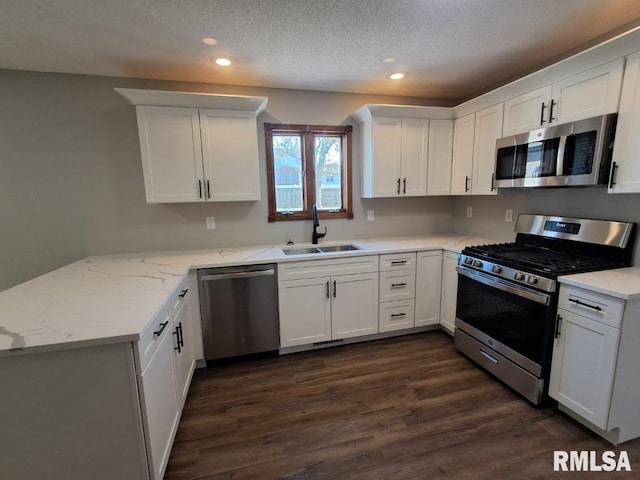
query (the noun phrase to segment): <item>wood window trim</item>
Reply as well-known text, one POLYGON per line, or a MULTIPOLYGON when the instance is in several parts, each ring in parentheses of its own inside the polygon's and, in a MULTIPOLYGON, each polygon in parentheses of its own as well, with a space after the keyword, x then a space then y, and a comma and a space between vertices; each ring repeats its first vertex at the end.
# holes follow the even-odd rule
POLYGON ((337 212, 318 211, 318 219, 353 219, 352 186, 352 126, 305 125, 301 124, 276 124, 265 122, 264 126, 265 134, 265 152, 267 168, 269 222, 285 221, 308 220, 312 219, 312 206, 315 202, 315 188, 308 188, 315 185, 315 176, 313 144, 309 139, 314 135, 340 135, 342 139, 342 163, 341 178, 342 208, 337 212), (288 134, 301 135, 303 139, 303 168, 306 173, 304 187, 303 211, 284 214, 276 211, 274 160, 273 155, 273 145, 272 141, 274 132, 278 134, 288 134))

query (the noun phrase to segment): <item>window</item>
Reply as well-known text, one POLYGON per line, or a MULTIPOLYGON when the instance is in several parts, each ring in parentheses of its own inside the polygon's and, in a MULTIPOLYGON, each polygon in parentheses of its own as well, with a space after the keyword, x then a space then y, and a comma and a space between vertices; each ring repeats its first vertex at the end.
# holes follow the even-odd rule
POLYGON ((312 205, 316 205, 320 219, 343 218, 353 219, 351 184, 351 126, 335 126, 289 125, 265 123, 265 139, 269 196, 269 221, 312 219, 312 205))

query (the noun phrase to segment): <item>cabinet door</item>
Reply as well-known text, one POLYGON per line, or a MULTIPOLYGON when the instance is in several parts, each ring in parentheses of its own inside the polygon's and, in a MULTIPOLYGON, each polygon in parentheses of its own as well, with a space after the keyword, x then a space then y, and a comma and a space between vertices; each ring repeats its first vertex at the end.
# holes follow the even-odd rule
POLYGON ((201 201, 203 176, 202 155, 198 110, 193 108, 160 107, 154 106, 136 106, 146 198, 147 203, 164 203, 201 201))
POLYGON ((472 191, 472 195, 492 195, 497 194, 497 190, 493 186, 496 158, 496 140, 502 136, 503 106, 502 103, 480 111, 475 113, 475 128, 473 158, 473 168, 472 191))
POLYGON ((640 162, 638 158, 640 154, 640 110, 640 52, 628 57, 624 75, 620 105, 613 152, 614 171, 612 172, 614 184, 608 189, 609 193, 635 193, 640 192, 640 162))
POLYGON ((509 100, 504 103, 504 123, 502 136, 508 136, 526 132, 547 126, 548 122, 552 89, 551 85, 549 85, 509 100))
POLYGON ((278 293, 279 297, 280 327, 280 347, 287 347, 331 340, 331 322, 330 277, 321 277, 310 279, 283 281, 279 283, 278 293))
POLYGON ((447 331, 453 335, 455 329, 456 307, 457 294, 458 278, 456 269, 460 255, 452 252, 444 252, 443 260, 442 277, 441 315, 440 324, 447 331))
POLYGON ((442 274, 442 251, 434 251, 432 252, 419 252, 417 259, 415 307, 415 326, 437 325, 440 321, 442 274))
POLYGON ((475 121, 475 114, 471 114, 455 120, 454 125, 453 141, 452 166, 451 195, 466 195, 471 193, 471 180, 473 160, 474 137, 475 121))
POLYGON ((164 332, 164 337, 149 364, 139 379, 139 385, 147 450, 148 462, 152 480, 158 480, 162 479, 168 460, 180 415, 175 384, 175 376, 173 354, 173 336, 168 328, 164 332))
POLYGON ((551 397, 600 428, 607 429, 610 401, 614 377, 619 337, 619 330, 568 311, 559 309, 558 313, 562 319, 558 327, 559 335, 554 342, 549 391, 551 397))
POLYGON ((614 61, 586 71, 553 84, 552 98, 555 103, 550 119, 553 124, 565 123, 608 113, 615 113, 618 109, 623 71, 624 58, 614 61))
POLYGON ((429 127, 427 185, 427 195, 449 195, 451 190, 452 155, 453 143, 453 120, 430 120, 429 127))
POLYGON ((402 147, 402 120, 398 118, 373 118, 373 160, 373 180, 374 186, 373 197, 395 197, 399 195, 399 186, 398 182, 401 176, 400 170, 402 147))
POLYGON ((331 278, 332 284, 331 327, 332 339, 338 339, 378 333, 378 273, 360 274, 336 276, 331 278))
POLYGON ((184 301, 175 317, 173 334, 174 358, 176 374, 176 384, 178 404, 179 408, 182 409, 188 392, 195 365, 195 357, 192 324, 190 312, 190 306, 188 301, 184 301), (180 345, 178 349, 178 341, 180 341, 180 345))
POLYGON ((207 199, 211 201, 243 201, 260 199, 259 184, 259 165, 257 143, 257 129, 255 115, 251 112, 200 109, 200 124, 202 139, 202 147, 206 185, 207 199))
POLYGON ((401 194, 407 196, 425 196, 427 192, 427 162, 429 131, 429 120, 423 119, 402 119, 402 143, 401 166, 401 194))

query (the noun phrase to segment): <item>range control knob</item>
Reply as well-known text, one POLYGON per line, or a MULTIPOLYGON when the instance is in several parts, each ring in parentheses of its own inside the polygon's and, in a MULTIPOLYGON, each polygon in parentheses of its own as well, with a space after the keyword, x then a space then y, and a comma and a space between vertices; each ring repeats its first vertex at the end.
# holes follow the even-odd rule
POLYGON ((473 266, 479 268, 480 268, 484 265, 483 264, 481 261, 477 260, 473 260, 473 266))
POLYGON ((529 284, 535 285, 538 281, 537 277, 530 275, 528 275, 526 281, 529 284))
POLYGON ((514 275, 514 279, 518 281, 520 281, 524 279, 525 275, 521 272, 515 272, 514 275))
POLYGON ((497 265, 494 265, 491 270, 494 273, 501 273, 502 271, 502 267, 497 265))
POLYGON ((472 265, 473 263, 473 259, 472 259, 468 257, 464 259, 464 264, 468 265, 472 265))

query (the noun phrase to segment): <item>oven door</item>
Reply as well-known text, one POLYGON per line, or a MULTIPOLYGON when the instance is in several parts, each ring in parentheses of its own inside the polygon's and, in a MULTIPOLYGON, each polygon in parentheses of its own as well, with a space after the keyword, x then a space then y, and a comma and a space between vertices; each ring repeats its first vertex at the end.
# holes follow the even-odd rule
POLYGON ((548 294, 527 288, 484 273, 459 266, 457 270, 459 274, 456 313, 456 327, 510 360, 538 378, 546 377, 553 328, 555 305, 554 297, 548 294))

